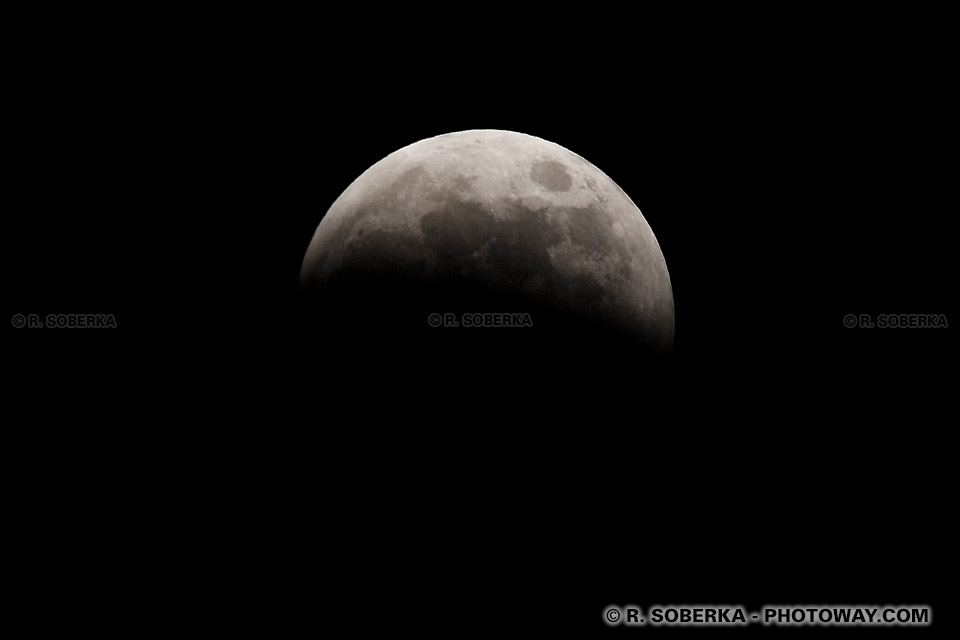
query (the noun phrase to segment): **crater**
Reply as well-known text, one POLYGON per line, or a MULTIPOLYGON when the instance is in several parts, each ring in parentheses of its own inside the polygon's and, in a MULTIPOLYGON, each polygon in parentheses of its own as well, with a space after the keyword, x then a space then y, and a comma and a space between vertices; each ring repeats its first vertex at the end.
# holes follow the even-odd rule
POLYGON ((568 173, 564 165, 559 162, 552 160, 546 161, 537 161, 532 165, 531 176, 532 180, 553 192, 564 192, 570 189, 572 183, 572 179, 568 173))

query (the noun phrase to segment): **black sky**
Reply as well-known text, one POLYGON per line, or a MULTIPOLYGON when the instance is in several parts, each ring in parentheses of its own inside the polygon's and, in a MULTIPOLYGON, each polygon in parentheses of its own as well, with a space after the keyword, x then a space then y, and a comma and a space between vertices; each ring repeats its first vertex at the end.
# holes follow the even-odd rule
MULTIPOLYGON (((10 127, 17 141, 8 213, 7 313, 113 313, 119 328, 103 332, 7 331, 6 347, 31 392, 127 422, 122 433, 139 430, 145 412, 171 425, 167 443, 144 448, 138 438, 58 436, 109 459, 139 457, 149 467, 198 449, 202 467, 225 466, 226 493, 266 489, 239 509, 261 512, 303 550, 322 529, 358 555, 356 571, 335 562, 343 601, 373 585, 378 598, 394 597, 405 576, 420 575, 423 599, 502 593, 504 601, 566 602, 589 633, 612 601, 934 601, 940 515, 949 504, 940 454, 955 366, 953 330, 865 330, 844 328, 845 314, 942 313, 954 324, 952 199, 944 195, 951 151, 948 94, 939 36, 912 22, 898 30, 852 19, 731 32, 675 21, 664 31, 643 21, 605 37, 599 28, 619 18, 589 19, 534 36, 497 17, 470 30, 366 31, 330 18, 318 22, 208 20, 145 36, 51 38, 62 47, 24 46, 10 127), (321 355, 300 351, 293 294, 303 254, 326 209, 357 175, 390 152, 428 136, 472 128, 505 128, 547 138, 585 157, 612 178, 638 205, 657 236, 672 276, 677 320, 674 367, 652 392, 635 383, 630 365, 609 354, 604 371, 542 371, 536 363, 466 362, 460 372, 433 369, 433 353, 416 362, 356 362, 351 342, 335 339, 321 355), (516 585, 513 575, 530 577, 529 591, 516 585), (441 571, 437 556, 456 559, 441 571)), ((310 552, 277 551, 286 562, 317 562, 310 552)), ((520 624, 493 599, 490 610, 520 624)))

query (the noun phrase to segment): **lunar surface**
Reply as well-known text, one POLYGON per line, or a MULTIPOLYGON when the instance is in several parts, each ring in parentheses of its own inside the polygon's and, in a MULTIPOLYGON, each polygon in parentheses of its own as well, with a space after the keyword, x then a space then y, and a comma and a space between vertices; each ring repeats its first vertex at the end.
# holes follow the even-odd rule
POLYGON ((425 328, 429 312, 530 312, 534 329, 610 332, 652 354, 670 354, 674 333, 674 301, 666 263, 651 228, 630 198, 604 173, 576 154, 550 142, 524 134, 495 130, 472 130, 425 139, 398 150, 369 168, 342 193, 319 224, 303 260, 298 288, 324 318, 341 317, 347 325, 376 315, 380 325, 412 323, 425 328))

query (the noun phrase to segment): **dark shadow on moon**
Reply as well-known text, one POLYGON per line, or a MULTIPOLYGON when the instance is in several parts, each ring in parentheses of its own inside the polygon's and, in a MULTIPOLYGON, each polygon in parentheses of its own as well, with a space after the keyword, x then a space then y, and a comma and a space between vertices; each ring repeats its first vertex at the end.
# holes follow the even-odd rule
MULTIPOLYGON (((303 344, 304 352, 321 354, 333 343, 339 352, 349 354, 350 364, 369 362, 406 363, 412 375, 420 366, 457 368, 461 377, 471 378, 473 371, 489 371, 503 366, 503 373, 520 366, 541 376, 603 374, 604 363, 623 362, 637 372, 662 370, 669 360, 667 355, 629 329, 585 309, 578 309, 548 296, 538 298, 518 290, 511 290, 475 279, 418 276, 416 267, 404 271, 355 270, 348 276, 333 279, 313 295, 300 298, 299 317, 304 338, 310 341, 303 344), (491 328, 431 327, 427 319, 434 313, 454 315, 458 319, 469 313, 529 314, 532 326, 491 328)), ((596 295, 596 284, 586 278, 572 280, 570 294, 584 300, 596 295)))
POLYGON ((605 306, 607 290, 594 273, 564 274, 557 267, 549 251, 567 240, 589 255, 614 258, 610 277, 625 279, 630 276, 630 247, 618 240, 600 212, 590 208, 556 208, 552 213, 528 208, 520 200, 504 199, 496 203, 507 215, 496 217, 481 203, 464 200, 452 195, 419 219, 419 235, 358 227, 361 221, 377 215, 366 206, 338 232, 347 239, 341 262, 325 280, 315 280, 300 289, 300 314, 305 335, 314 336, 318 352, 329 339, 354 344, 357 357, 405 359, 462 357, 525 363, 551 374, 556 367, 594 367, 607 358, 633 358, 640 369, 659 370, 669 362, 669 349, 665 350, 657 337, 670 331, 660 324, 638 327, 633 310, 622 313, 605 306), (530 313, 534 328, 474 329, 435 329, 426 322, 431 313, 530 313), (567 230, 557 221, 565 218, 567 230))

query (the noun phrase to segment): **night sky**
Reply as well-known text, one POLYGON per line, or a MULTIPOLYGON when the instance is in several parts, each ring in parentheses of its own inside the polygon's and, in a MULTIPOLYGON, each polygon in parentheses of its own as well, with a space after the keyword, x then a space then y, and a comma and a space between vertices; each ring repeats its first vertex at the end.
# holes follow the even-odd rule
MULTIPOLYGON (((424 603, 473 604, 477 627, 602 630, 601 607, 613 603, 939 603, 945 595, 932 582, 945 543, 940 529, 949 504, 943 455, 949 390, 955 387, 953 200, 943 194, 949 155, 947 94, 937 36, 904 39, 857 22, 725 37, 705 24, 672 23, 668 34, 642 21, 605 37, 597 30, 623 18, 589 19, 533 35, 502 17, 487 17, 468 32, 440 29, 366 31, 328 17, 316 29, 294 20, 219 19, 200 27, 96 37, 44 23, 15 73, 14 163, 8 170, 6 306, 12 314, 110 313, 116 330, 7 329, 4 354, 33 409, 63 417, 24 430, 24 458, 71 476, 69 484, 50 473, 29 484, 60 511, 103 525, 119 517, 121 503, 176 523, 185 514, 211 531, 243 530, 256 551, 238 568, 227 559, 239 539, 209 534, 212 561, 258 593, 259 576, 281 586, 262 600, 296 618, 320 601, 347 612, 359 601, 381 601, 391 617, 369 623, 386 631, 404 619, 431 633, 424 603), (425 137, 472 128, 508 129, 547 139, 581 155, 612 178, 635 202, 653 229, 669 268, 677 314, 674 358, 661 377, 650 381, 614 350, 558 366, 498 354, 496 359, 407 345, 404 360, 376 356, 358 332, 318 339, 300 321, 294 294, 303 254, 325 211, 353 179, 388 153, 425 137), (944 314, 950 329, 846 328, 846 314, 944 314), (542 612, 534 621, 520 614, 522 602, 542 612), (331 580, 334 595, 312 593, 331 580)), ((136 552, 143 534, 131 534, 116 546, 136 552)))

